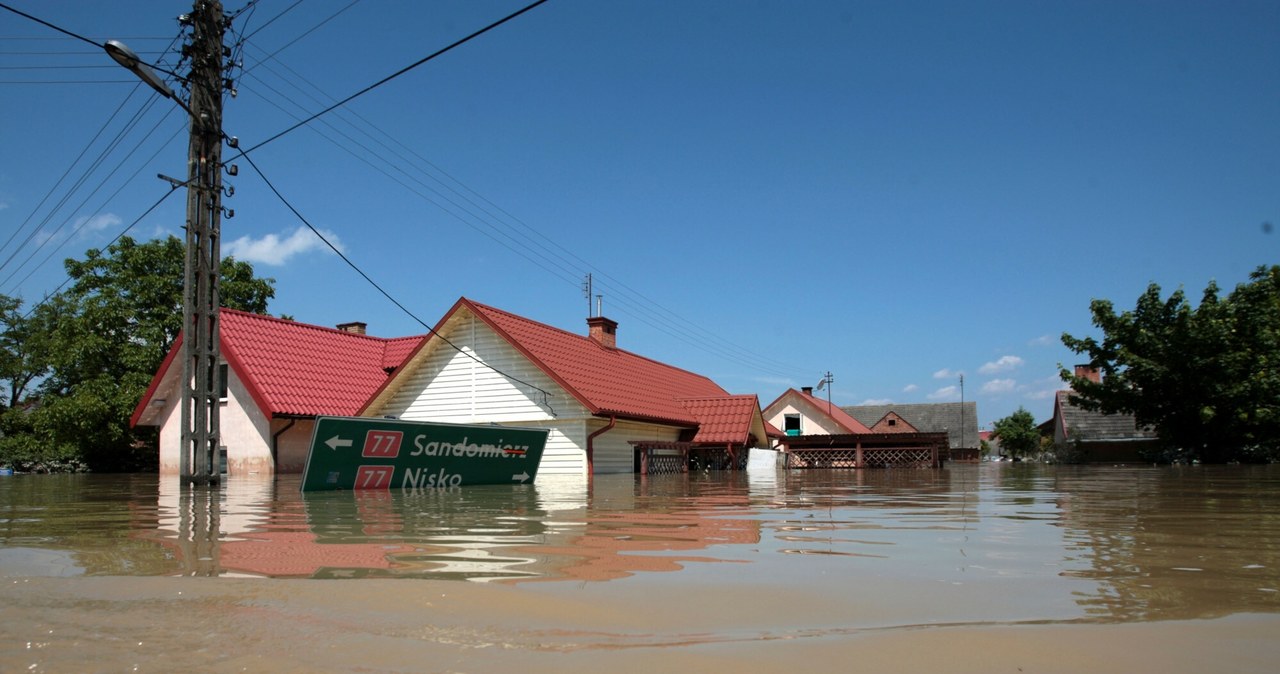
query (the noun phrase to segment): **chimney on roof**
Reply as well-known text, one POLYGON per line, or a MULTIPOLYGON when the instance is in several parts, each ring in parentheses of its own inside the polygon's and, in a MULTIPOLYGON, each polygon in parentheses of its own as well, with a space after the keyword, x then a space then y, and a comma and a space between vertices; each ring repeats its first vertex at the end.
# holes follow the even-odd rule
POLYGON ((605 347, 611 349, 616 349, 616 332, 618 324, 617 322, 602 316, 594 316, 587 319, 587 323, 589 327, 589 337, 593 340, 605 347))
POLYGON ((367 324, 363 322, 349 322, 336 325, 336 328, 341 331, 353 334, 366 335, 367 324))
POLYGON ((800 389, 806 395, 812 396, 813 392, 813 386, 805 386, 800 389))
POLYGON ((1075 369, 1075 377, 1086 379, 1094 383, 1101 384, 1101 373, 1099 369, 1088 364, 1076 364, 1075 369))

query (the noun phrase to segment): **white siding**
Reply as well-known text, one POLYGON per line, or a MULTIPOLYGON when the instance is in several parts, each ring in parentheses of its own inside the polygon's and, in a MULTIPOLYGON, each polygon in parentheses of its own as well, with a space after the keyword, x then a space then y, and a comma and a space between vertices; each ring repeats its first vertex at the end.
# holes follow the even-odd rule
POLYGON ((590 416, 586 409, 513 347, 472 315, 465 315, 450 323, 444 336, 459 349, 440 343, 417 367, 381 409, 369 409, 368 416, 393 416, 404 420, 455 423, 499 423, 505 425, 552 429, 539 468, 539 475, 586 475, 584 420, 590 416))
MULTIPOLYGON (((552 430, 539 467, 539 476, 585 475, 588 435, 606 427, 609 421, 593 415, 511 345, 471 315, 461 315, 444 327, 445 337, 459 349, 440 343, 407 377, 380 409, 372 408, 365 413, 369 416, 393 416, 405 420, 456 423, 495 423, 552 430)), ((681 428, 623 420, 593 440, 595 473, 628 473, 634 471, 634 453, 630 440, 677 441, 681 428)))
POLYGON ((584 416, 585 410, 553 381, 515 349, 471 315, 459 317, 446 336, 461 352, 441 342, 378 413, 406 419, 466 423, 485 422, 510 423, 584 416))
MULTIPOLYGON (((667 442, 679 440, 680 429, 667 426, 629 421, 618 421, 614 428, 596 437, 593 442, 593 468, 596 473, 628 473, 634 471, 634 449, 630 441, 660 441, 667 442)), ((598 422, 592 425, 595 429, 607 427, 607 422, 598 422)))

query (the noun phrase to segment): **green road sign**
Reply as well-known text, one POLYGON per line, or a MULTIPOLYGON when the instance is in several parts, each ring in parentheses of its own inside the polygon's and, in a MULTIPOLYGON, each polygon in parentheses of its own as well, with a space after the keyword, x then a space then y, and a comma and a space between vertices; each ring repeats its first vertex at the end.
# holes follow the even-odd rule
POLYGON ((319 417, 316 423, 301 486, 302 491, 372 489, 426 489, 485 484, 522 484, 534 479, 550 431, 544 429, 515 428, 493 425, 467 425, 349 417, 319 417))

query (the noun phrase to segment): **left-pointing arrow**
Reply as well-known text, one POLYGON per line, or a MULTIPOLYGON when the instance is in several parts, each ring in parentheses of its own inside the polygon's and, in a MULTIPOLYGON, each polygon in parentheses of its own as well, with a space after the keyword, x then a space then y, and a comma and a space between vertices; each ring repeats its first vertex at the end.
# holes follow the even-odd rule
POLYGON ((353 440, 349 439, 343 439, 336 435, 323 443, 329 446, 331 450, 335 450, 340 447, 347 448, 351 447, 353 444, 353 440))

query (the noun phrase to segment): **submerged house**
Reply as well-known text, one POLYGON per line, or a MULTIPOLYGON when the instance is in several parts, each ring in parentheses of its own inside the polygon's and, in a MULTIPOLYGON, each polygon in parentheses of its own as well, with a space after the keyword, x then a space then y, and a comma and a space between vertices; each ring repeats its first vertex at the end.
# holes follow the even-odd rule
MULTIPOLYGON (((708 378, 618 348, 616 322, 601 316, 588 318, 588 335, 574 334, 461 297, 426 336, 385 339, 223 309, 220 332, 229 388, 219 424, 230 474, 302 471, 316 416, 383 416, 415 421, 496 424, 550 429, 539 474, 586 474, 637 471, 644 468, 686 469, 694 455, 719 467, 743 466, 749 447, 767 447, 768 435, 756 395, 732 395, 708 378)), ((133 424, 160 426, 161 473, 178 472, 179 434, 176 345, 135 410, 133 424)))
POLYGON ((626 351, 618 346, 617 322, 601 316, 589 317, 587 336, 572 333, 463 298, 450 309, 429 335, 359 411, 363 416, 392 416, 406 420, 466 423, 495 423, 551 430, 539 469, 540 474, 590 474, 640 471, 644 457, 666 457, 665 464, 696 450, 736 462, 744 462, 749 448, 767 446, 767 433, 756 395, 732 395, 706 377, 626 351))
POLYGON ((794 468, 850 468, 908 466, 938 466, 947 459, 947 437, 945 433, 919 430, 905 423, 894 413, 888 413, 876 423, 868 424, 849 411, 813 395, 812 388, 806 387, 800 390, 790 389, 765 408, 764 415, 769 423, 783 429, 782 445, 785 465, 794 468))
MULTIPOLYGON (((1109 414, 1098 411, 1086 410, 1071 401, 1072 390, 1061 390, 1056 392, 1051 418, 1040 425, 1041 435, 1052 438, 1055 447, 1069 451, 1070 460, 1080 462, 1139 462, 1145 460, 1145 455, 1159 448, 1159 439, 1154 430, 1138 426, 1133 414, 1109 414)), ((1087 365, 1076 365, 1075 376, 1097 382, 1101 382, 1101 372, 1087 365)))
MULTIPOLYGON (((223 387, 219 426, 224 455, 220 463, 229 474, 238 475, 301 472, 304 467, 316 416, 354 416, 372 394, 422 340, 423 336, 388 339, 367 336, 364 323, 349 323, 334 329, 222 308, 219 321, 223 387)), ((132 426, 159 426, 160 474, 177 474, 180 470, 181 427, 180 390, 182 340, 181 335, 159 368, 131 417, 132 426)))
POLYGON ((841 409, 879 433, 903 432, 904 428, 910 428, 909 432, 930 433, 946 433, 949 458, 956 461, 978 461, 981 440, 978 422, 976 402, 952 402, 945 403, 890 404, 847 406, 841 409))

